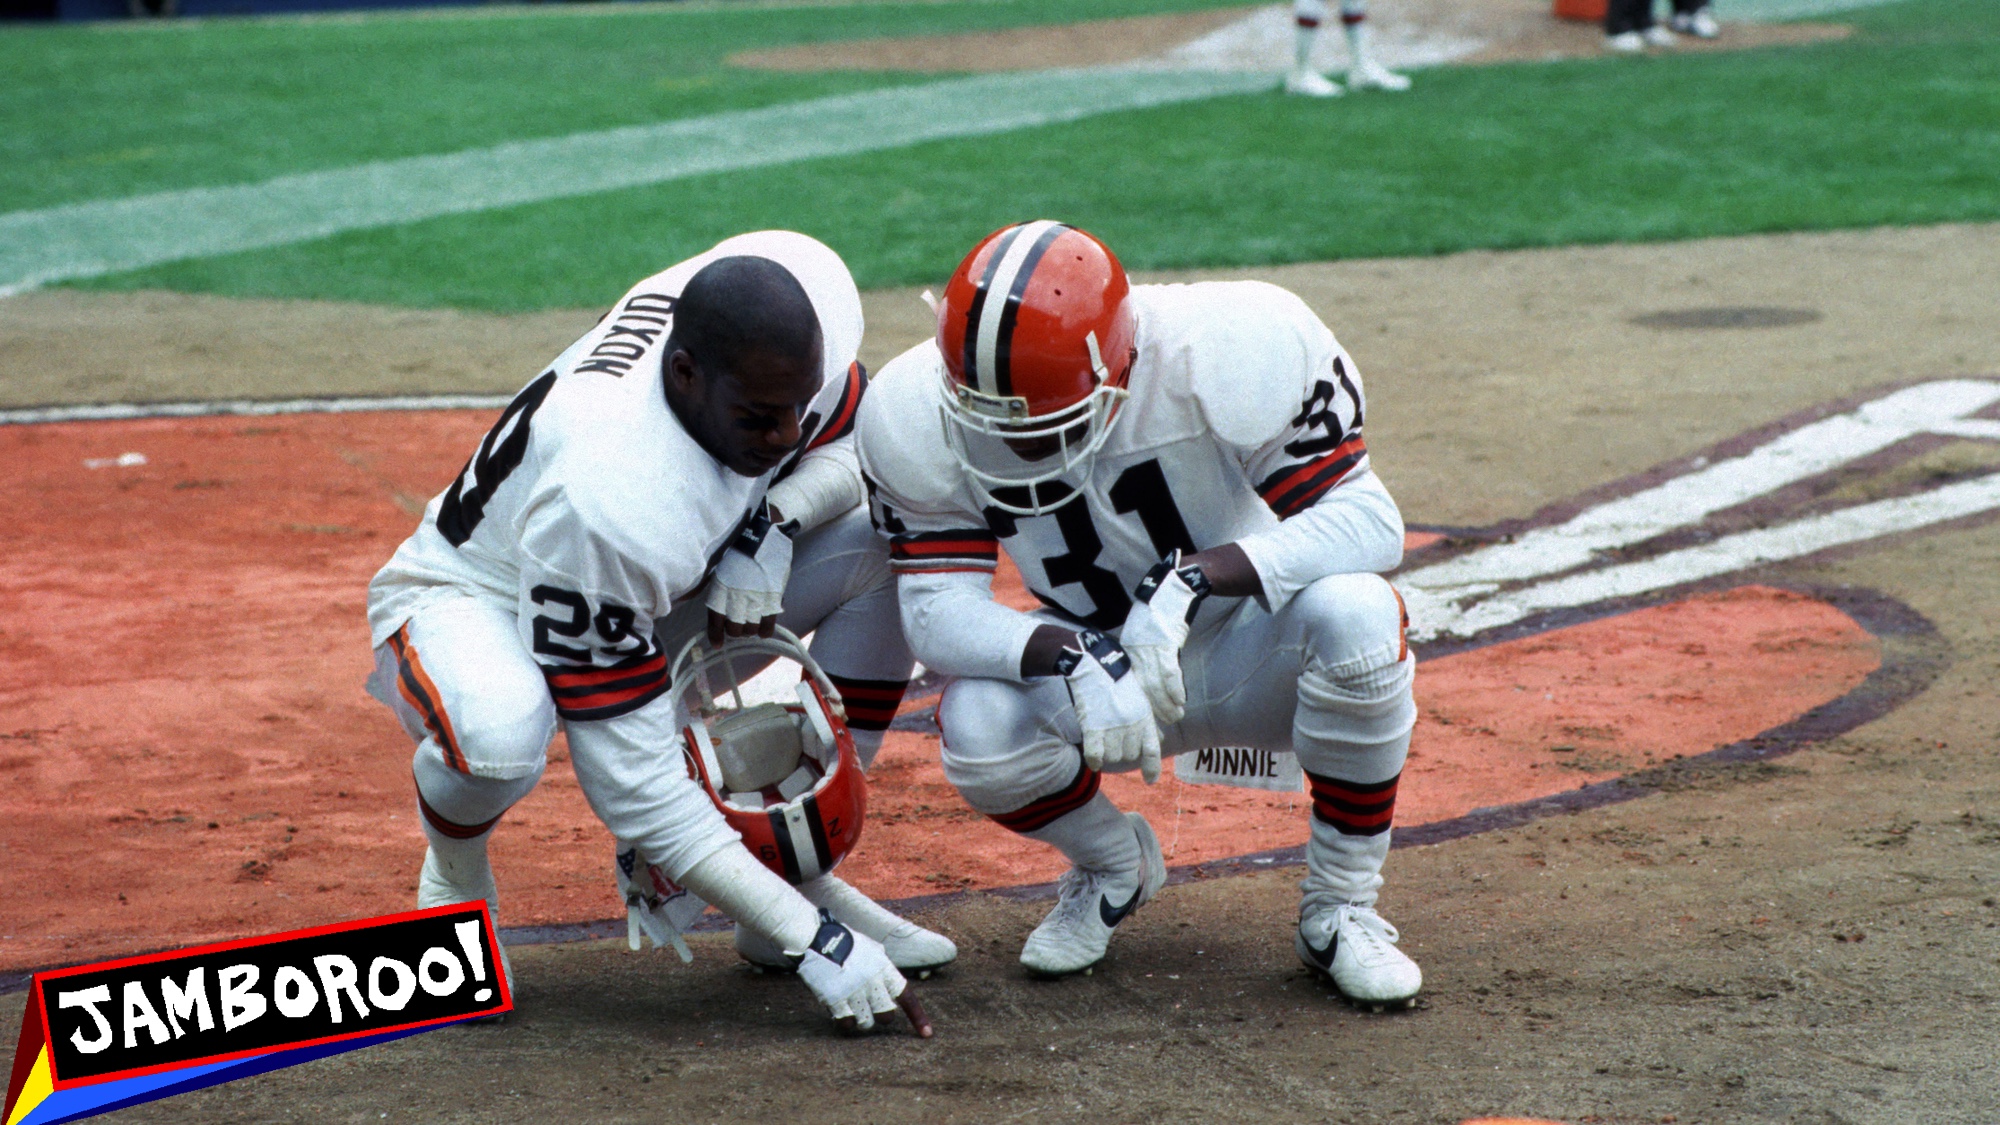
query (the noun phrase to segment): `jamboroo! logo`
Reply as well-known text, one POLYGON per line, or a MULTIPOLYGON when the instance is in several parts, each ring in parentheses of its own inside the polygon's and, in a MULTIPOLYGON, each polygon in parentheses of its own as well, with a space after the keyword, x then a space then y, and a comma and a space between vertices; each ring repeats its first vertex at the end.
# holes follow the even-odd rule
MULTIPOLYGON (((1569 643, 1587 657, 1630 623, 1628 633, 1653 628, 1646 615, 1700 604, 1718 622, 1752 607, 1787 606, 1794 617, 1815 607, 1867 632, 1880 649, 1880 664, 1853 674, 1848 688, 1805 697, 1781 724, 1672 763, 1672 769, 1704 768, 1771 757, 1857 726, 1910 698, 1933 680, 1949 658, 1932 625, 1911 609, 1874 591, 1810 586, 1796 580, 1799 564, 1877 546, 1887 540, 1985 520, 2000 512, 2000 475, 1991 456, 1926 458, 1955 442, 2000 443, 2000 381, 1955 379, 1904 386, 1821 406, 1549 508, 1525 520, 1451 532, 1414 551, 1394 578, 1409 607, 1411 640, 1426 664, 1418 683, 1433 747, 1455 713, 1476 709, 1463 701, 1469 660, 1495 663, 1510 645, 1569 643)), ((1505 786, 1502 804, 1396 830, 1398 845, 1428 843, 1651 792, 1668 755, 1661 761, 1563 791, 1552 776, 1505 786)), ((1290 756, 1211 751, 1181 755, 1175 766, 1180 778, 1292 791, 1300 778, 1290 756)), ((1581 742, 1600 727, 1533 714, 1518 725, 1553 725, 1555 742, 1581 742)), ((1734 656, 1740 674, 1782 676, 1771 657, 1745 649, 1734 656)), ((1525 712, 1537 696, 1516 703, 1482 707, 1525 712)), ((1297 848, 1245 858, 1281 862, 1297 848)), ((1578 769, 1586 752, 1559 763, 1578 769)))

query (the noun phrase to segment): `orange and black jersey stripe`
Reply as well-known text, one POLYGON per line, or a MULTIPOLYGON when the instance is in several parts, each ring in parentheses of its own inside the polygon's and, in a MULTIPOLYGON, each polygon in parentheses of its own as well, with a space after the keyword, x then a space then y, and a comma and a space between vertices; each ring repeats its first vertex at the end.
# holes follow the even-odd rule
POLYGON ((890 545, 892 569, 899 573, 926 571, 995 571, 998 560, 998 539, 984 528, 902 534, 892 537, 890 545))
POLYGON ((1287 519, 1309 508, 1353 471, 1367 456, 1364 439, 1356 433, 1325 454, 1306 462, 1289 465, 1270 475, 1257 486, 1258 493, 1281 519, 1287 519))
POLYGON ((639 654, 608 667, 541 666, 557 711, 565 720, 591 721, 615 718, 644 706, 662 694, 668 686, 668 661, 663 650, 639 654))

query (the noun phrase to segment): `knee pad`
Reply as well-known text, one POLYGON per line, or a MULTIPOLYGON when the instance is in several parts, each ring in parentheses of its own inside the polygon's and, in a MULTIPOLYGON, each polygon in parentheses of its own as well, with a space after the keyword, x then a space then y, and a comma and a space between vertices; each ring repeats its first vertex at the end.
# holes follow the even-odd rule
POLYGON ((1036 686, 972 679, 952 682, 941 698, 938 715, 942 736, 942 763, 945 776, 972 808, 987 815, 1007 813, 1069 786, 1075 779, 1080 759, 1076 747, 1061 737, 1047 717, 1036 714, 1036 686))
POLYGON ((1301 614, 1306 653, 1305 670, 1336 684, 1346 683, 1373 671, 1396 664, 1406 655, 1405 630, 1407 620, 1401 597, 1385 579, 1373 574, 1332 575, 1308 585, 1283 612, 1301 614))
POLYGON ((799 537, 795 551, 793 573, 807 582, 821 582, 838 591, 838 601, 848 601, 881 587, 893 587, 894 577, 889 567, 888 542, 874 530, 865 506, 854 508, 799 537))
POLYGON ((1415 726, 1417 711, 1412 692, 1415 663, 1413 655, 1372 667, 1354 663, 1336 675, 1322 666, 1310 665, 1299 677, 1299 706, 1295 718, 1295 739, 1304 765, 1307 747, 1316 742, 1355 745, 1380 745, 1405 738, 1415 726))
POLYGON ((454 829, 485 830, 510 807, 534 788, 543 772, 539 765, 531 773, 511 778, 494 778, 467 774, 448 765, 435 739, 426 738, 417 748, 413 761, 413 776, 426 819, 446 834, 455 834, 454 829), (440 817, 446 824, 436 824, 440 817))
POLYGON ((545 684, 536 684, 531 692, 524 683, 518 693, 494 694, 452 717, 459 748, 465 760, 465 771, 477 777, 501 780, 533 779, 539 777, 546 764, 546 749, 555 732, 556 714, 545 684))

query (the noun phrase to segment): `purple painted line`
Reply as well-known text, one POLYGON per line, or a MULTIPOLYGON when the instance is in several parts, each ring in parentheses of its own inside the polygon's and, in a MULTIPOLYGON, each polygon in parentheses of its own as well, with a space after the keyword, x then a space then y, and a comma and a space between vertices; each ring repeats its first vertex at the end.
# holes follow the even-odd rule
MULTIPOLYGON (((1904 603, 1876 591, 1847 587, 1820 587, 1793 584, 1781 587, 1825 601, 1848 615, 1883 644, 1883 663, 1852 691, 1779 726, 1708 752, 1562 793, 1474 811, 1455 818, 1395 829, 1393 848, 1427 846, 1670 791, 1678 778, 1699 779, 1707 768, 1775 759, 1844 733, 1891 712, 1929 687, 1953 661, 1951 648, 1932 622, 1904 603)), ((1170 867, 1169 886, 1303 865, 1303 845, 1170 867)), ((624 918, 575 923, 501 928, 504 944, 555 944, 623 938, 627 930, 624 918)), ((1055 897, 1055 883, 940 893, 885 901, 884 905, 904 915, 941 909, 982 896, 1018 902, 1046 901, 1055 897)), ((66 965, 25 972, 0 973, 0 995, 26 990, 34 971, 52 971, 66 965)), ((693 932, 717 932, 729 927, 729 919, 711 911, 695 922, 693 932)), ((1630 604, 1576 612, 1576 620, 1598 619, 1640 607, 1630 604)), ((1508 639, 1498 636, 1450 647, 1450 651, 1463 651, 1508 639)), ((1553 623, 1545 617, 1538 631, 1573 623, 1567 619, 1553 623)))
MULTIPOLYGON (((1722 747, 1661 766, 1552 795, 1474 811, 1455 818, 1395 829, 1393 848, 1428 846, 1645 797, 1673 789, 1677 780, 1701 778, 1707 768, 1775 759, 1844 733, 1891 712, 1929 687, 1952 662, 1951 649, 1932 622, 1904 603, 1874 590, 1793 585, 1783 587, 1830 603, 1859 624, 1883 644, 1883 663, 1853 690, 1783 724, 1722 747)), ((1171 867, 1169 886, 1304 865, 1303 845, 1171 867)), ((952 892, 885 901, 884 906, 903 914, 941 909, 982 896, 1017 902, 1048 901, 1056 896, 1055 882, 952 892)), ((572 941, 624 935, 624 922, 620 921, 532 929, 541 941, 572 941)), ((696 931, 720 930, 729 923, 711 912, 696 925, 696 931)), ((1580 619, 1602 618, 1639 607, 1629 604, 1621 608, 1597 608, 1580 619)), ((502 938, 511 942, 520 930, 502 930, 502 938)), ((1497 642, 1485 639, 1454 651, 1497 642)))

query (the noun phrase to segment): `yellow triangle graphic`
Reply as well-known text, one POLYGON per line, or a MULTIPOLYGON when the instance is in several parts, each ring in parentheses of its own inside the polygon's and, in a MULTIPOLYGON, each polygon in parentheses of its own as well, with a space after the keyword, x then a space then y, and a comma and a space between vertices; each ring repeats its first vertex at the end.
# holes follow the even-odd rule
POLYGON ((4 1125, 18 1125, 53 1092, 48 1046, 44 1045, 38 1053, 36 1060, 4 1125))

